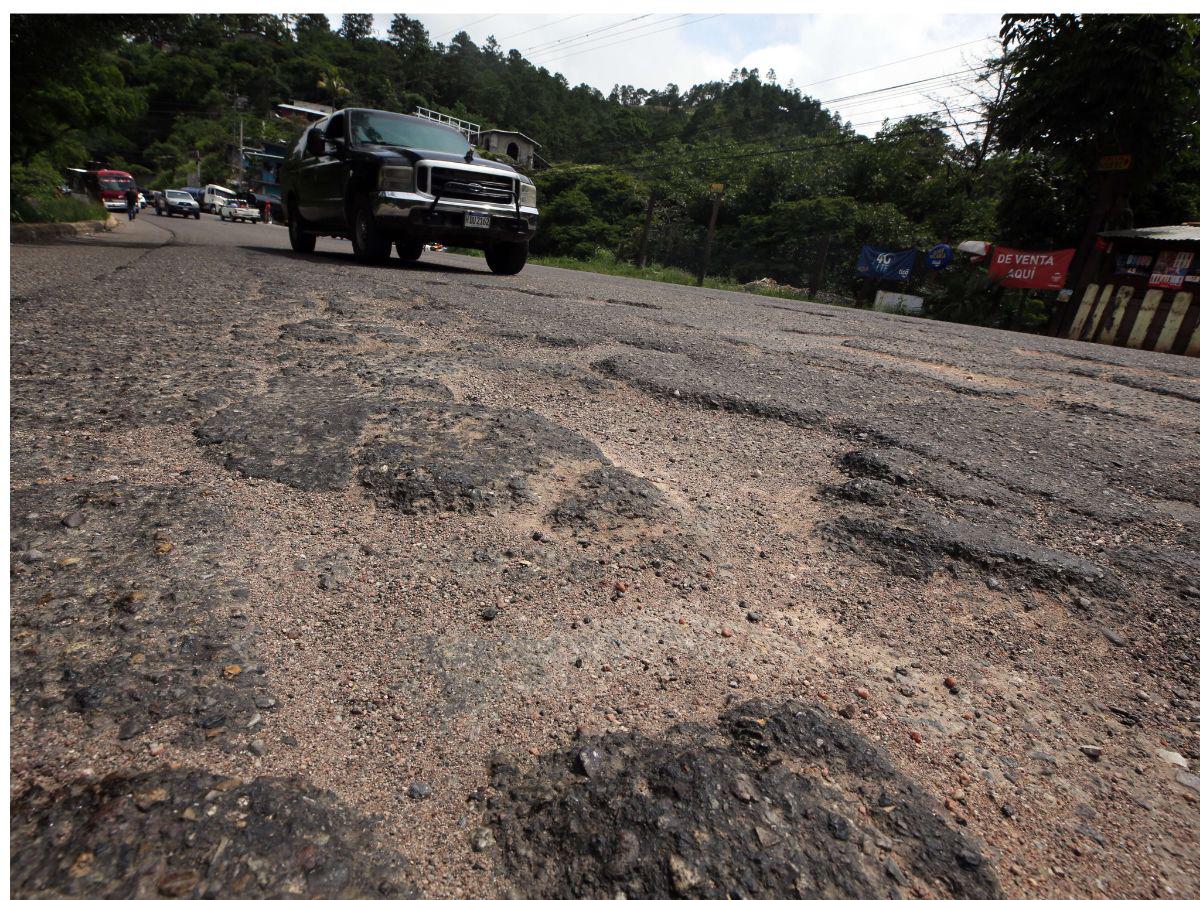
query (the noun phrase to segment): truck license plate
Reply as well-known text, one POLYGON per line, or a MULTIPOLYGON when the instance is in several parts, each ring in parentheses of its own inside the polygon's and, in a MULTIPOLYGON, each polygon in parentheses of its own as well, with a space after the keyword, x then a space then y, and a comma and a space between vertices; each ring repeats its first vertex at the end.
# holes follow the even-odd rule
POLYGON ((490 214, 479 212, 465 211, 464 225, 467 227, 490 228, 490 214))

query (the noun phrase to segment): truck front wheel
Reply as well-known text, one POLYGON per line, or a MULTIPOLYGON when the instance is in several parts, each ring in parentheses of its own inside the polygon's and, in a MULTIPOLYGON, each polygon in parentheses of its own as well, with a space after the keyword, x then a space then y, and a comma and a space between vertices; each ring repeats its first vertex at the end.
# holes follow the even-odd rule
POLYGON ((528 258, 528 243, 501 243, 485 249, 485 259, 490 269, 494 274, 507 276, 518 274, 523 268, 528 258))
POLYGON ((354 256, 367 262, 379 262, 390 256, 391 242, 380 230, 370 207, 366 202, 359 202, 354 209, 351 237, 354 256))

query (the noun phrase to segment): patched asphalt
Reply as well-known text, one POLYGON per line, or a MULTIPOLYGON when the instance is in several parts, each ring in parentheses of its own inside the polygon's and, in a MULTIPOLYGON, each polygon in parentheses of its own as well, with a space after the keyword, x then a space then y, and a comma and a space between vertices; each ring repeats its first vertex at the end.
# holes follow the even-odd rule
POLYGON ((492 277, 478 258, 430 253, 418 264, 358 265, 344 241, 320 239, 315 257, 292 255, 281 227, 144 217, 112 234, 11 249, 11 631, 14 895, 610 897, 1184 895, 1200 891, 1200 695, 1200 361, 808 303, 530 266, 516 278, 492 277))

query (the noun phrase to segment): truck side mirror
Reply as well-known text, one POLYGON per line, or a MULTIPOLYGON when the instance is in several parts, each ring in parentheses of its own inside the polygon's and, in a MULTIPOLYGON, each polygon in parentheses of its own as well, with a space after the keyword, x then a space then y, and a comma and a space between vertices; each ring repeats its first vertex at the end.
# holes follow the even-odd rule
POLYGON ((305 150, 308 155, 315 156, 323 156, 325 153, 325 142, 322 135, 318 132, 314 130, 308 132, 305 142, 305 150))

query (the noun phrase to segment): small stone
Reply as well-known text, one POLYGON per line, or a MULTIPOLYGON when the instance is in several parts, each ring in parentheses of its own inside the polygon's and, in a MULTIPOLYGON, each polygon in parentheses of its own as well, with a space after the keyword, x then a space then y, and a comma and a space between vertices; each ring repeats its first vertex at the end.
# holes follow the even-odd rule
POLYGON ((847 719, 852 719, 856 713, 853 704, 847 704, 838 710, 838 711, 841 716, 847 719))
POLYGON ((408 797, 415 800, 422 800, 428 798, 432 793, 432 788, 428 783, 418 780, 411 783, 406 792, 408 797))
POLYGON ((994 590, 1000 590, 1001 584, 995 577, 990 577, 986 579, 986 584, 989 589, 994 590))
POLYGON ((702 878, 699 872, 678 855, 671 854, 669 858, 669 867, 674 888, 678 893, 686 895, 701 884, 702 878))
POLYGON ((337 579, 332 573, 322 573, 318 579, 318 586, 323 590, 333 590, 337 585, 337 579))
POLYGON ((86 516, 81 510, 76 510, 66 515, 61 519, 61 523, 66 527, 72 529, 81 527, 86 521, 86 516))
POLYGON ((1106 627, 1102 627, 1100 632, 1115 646, 1120 647, 1124 647, 1128 645, 1128 641, 1126 637, 1106 627))
POLYGON ((1200 777, 1185 771, 1177 773, 1176 780, 1179 784, 1183 785, 1200 794, 1200 777))
POLYGON ((473 851, 480 852, 495 844, 495 839, 492 831, 488 828, 480 828, 472 833, 470 842, 473 851))
POLYGON ((911 730, 907 733, 912 741, 913 740, 916 743, 922 743, 922 736, 919 731, 911 730))
POLYGON ((276 700, 271 697, 263 695, 255 696, 255 704, 258 709, 268 709, 273 708, 276 704, 276 700))
POLYGON ((750 611, 746 616, 747 620, 752 623, 756 623, 760 621, 762 617, 760 613, 754 611, 750 611))
POLYGON ((1186 769, 1188 768, 1188 763, 1185 757, 1177 752, 1168 750, 1161 748, 1156 748, 1155 752, 1158 757, 1165 762, 1186 769))
POLYGON ((947 676, 944 680, 944 686, 950 689, 956 688, 957 684, 956 679, 952 676, 947 676))
POLYGON ((727 638, 732 637, 733 633, 731 629, 727 627, 723 627, 721 630, 721 636, 727 638))
POLYGON ((20 558, 22 562, 29 563, 40 561, 45 558, 45 554, 41 551, 36 549, 30 549, 21 554, 20 558))
POLYGON ((223 672, 224 676, 231 679, 236 678, 242 671, 242 666, 236 664, 225 665, 223 672))
POLYGON ((499 612, 498 606, 490 605, 481 611, 480 615, 483 620, 488 621, 492 621, 498 616, 499 612))
POLYGON ((160 786, 137 793, 134 797, 134 802, 139 810, 146 811, 156 805, 165 801, 168 797, 168 793, 166 789, 160 786))
POLYGON ((578 770, 590 778, 595 776, 599 770, 602 760, 602 755, 600 751, 593 747, 586 747, 578 752, 576 759, 576 763, 578 770))
POLYGON ((1084 745, 1079 748, 1084 755, 1094 760, 1099 759, 1103 752, 1101 747, 1094 745, 1084 745))
POLYGON ((264 741, 261 739, 254 739, 249 745, 249 750, 255 755, 261 757, 265 755, 266 751, 266 747, 264 741))
POLYGON ((870 698, 870 694, 868 690, 864 687, 859 687, 854 690, 854 693, 861 699, 866 700, 870 698))
POLYGON ((157 884, 158 891, 161 895, 169 897, 183 897, 192 893, 199 881, 199 873, 192 871, 177 871, 167 873, 160 877, 157 884))

